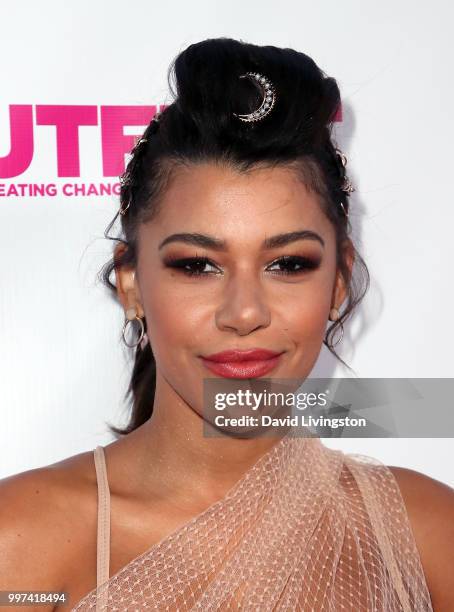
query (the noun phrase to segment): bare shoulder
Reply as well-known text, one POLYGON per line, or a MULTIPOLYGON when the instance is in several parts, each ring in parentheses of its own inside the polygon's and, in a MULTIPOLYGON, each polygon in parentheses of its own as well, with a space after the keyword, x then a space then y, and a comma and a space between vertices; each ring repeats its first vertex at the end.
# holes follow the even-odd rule
POLYGON ((442 612, 454 610, 454 586, 451 579, 454 574, 454 489, 446 484, 415 470, 394 466, 388 466, 396 479, 403 497, 411 526, 420 555, 435 612, 442 612))
POLYGON ((64 579, 63 568, 80 553, 80 547, 86 544, 88 533, 92 539, 95 532, 96 502, 96 479, 91 450, 47 466, 29 470, 0 480, 0 590, 20 589, 25 590, 59 590, 64 579))

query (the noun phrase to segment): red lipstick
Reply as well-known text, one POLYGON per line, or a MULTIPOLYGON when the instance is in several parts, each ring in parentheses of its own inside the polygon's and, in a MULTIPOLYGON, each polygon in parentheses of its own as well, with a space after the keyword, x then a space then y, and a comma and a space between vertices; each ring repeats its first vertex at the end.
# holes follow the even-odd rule
POLYGON ((203 363, 209 370, 218 375, 229 378, 239 378, 243 379, 261 376, 271 371, 277 364, 283 352, 277 352, 259 348, 243 350, 236 349, 228 350, 202 357, 203 363))

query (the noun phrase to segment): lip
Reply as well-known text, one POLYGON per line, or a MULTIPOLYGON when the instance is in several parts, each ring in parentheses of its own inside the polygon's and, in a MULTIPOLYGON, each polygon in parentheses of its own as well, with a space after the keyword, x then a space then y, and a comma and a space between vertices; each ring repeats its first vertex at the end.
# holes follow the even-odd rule
POLYGON ((278 352, 257 348, 246 350, 228 350, 217 353, 201 358, 205 366, 214 373, 220 376, 230 378, 239 378, 243 379, 257 377, 266 374, 276 367, 283 352, 278 352))
POLYGON ((203 357, 203 359, 219 363, 225 363, 227 362, 232 363, 248 361, 262 361, 271 359, 283 353, 261 348, 253 348, 245 350, 235 349, 227 350, 203 357))

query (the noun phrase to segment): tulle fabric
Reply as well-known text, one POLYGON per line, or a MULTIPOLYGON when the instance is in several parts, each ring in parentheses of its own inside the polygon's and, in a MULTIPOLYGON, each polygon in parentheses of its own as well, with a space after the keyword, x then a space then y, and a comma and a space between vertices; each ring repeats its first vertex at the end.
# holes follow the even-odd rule
POLYGON ((431 602, 422 567, 401 494, 392 472, 377 460, 370 457, 329 449, 317 438, 295 436, 291 429, 247 471, 224 498, 133 560, 102 585, 85 596, 72 610, 79 612, 90 610, 128 611, 139 610, 179 611, 201 610, 205 612, 219 610, 331 612, 432 612, 431 602))

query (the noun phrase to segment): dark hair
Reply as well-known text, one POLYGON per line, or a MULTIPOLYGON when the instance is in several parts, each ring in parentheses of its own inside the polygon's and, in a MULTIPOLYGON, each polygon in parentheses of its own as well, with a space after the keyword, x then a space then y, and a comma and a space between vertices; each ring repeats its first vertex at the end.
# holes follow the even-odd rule
MULTIPOLYGON (((337 359, 349 367, 335 352, 332 343, 336 330, 349 316, 368 290, 369 276, 366 264, 353 246, 355 265, 360 267, 362 274, 358 281, 350 273, 341 247, 348 238, 350 223, 344 211, 349 212, 348 193, 342 188, 346 179, 346 170, 332 140, 331 133, 335 116, 340 107, 340 92, 336 81, 324 73, 309 56, 291 49, 272 46, 259 46, 228 38, 206 39, 191 45, 177 56, 169 68, 168 81, 174 101, 164 109, 157 120, 152 120, 134 149, 121 180, 120 202, 122 209, 128 207, 125 215, 120 215, 123 237, 114 237, 107 235, 118 216, 118 212, 104 233, 105 237, 123 242, 127 247, 121 254, 107 262, 100 272, 101 281, 116 295, 116 287, 110 280, 111 273, 120 266, 135 268, 137 253, 137 233, 140 224, 151 220, 158 214, 162 196, 173 172, 178 166, 208 161, 228 164, 242 173, 257 167, 288 166, 295 168, 308 188, 319 194, 320 205, 335 229, 337 249, 337 265, 347 285, 347 305, 340 317, 329 326, 323 342, 337 359), (271 112, 260 121, 248 123, 240 121, 233 113, 251 113, 261 104, 261 94, 250 81, 238 77, 249 71, 264 74, 276 88, 276 102, 271 112)), ((125 397, 132 393, 132 412, 129 424, 123 429, 108 425, 117 436, 130 433, 149 419, 152 413, 156 380, 156 367, 150 340, 143 349, 137 346, 131 379, 125 397)))

